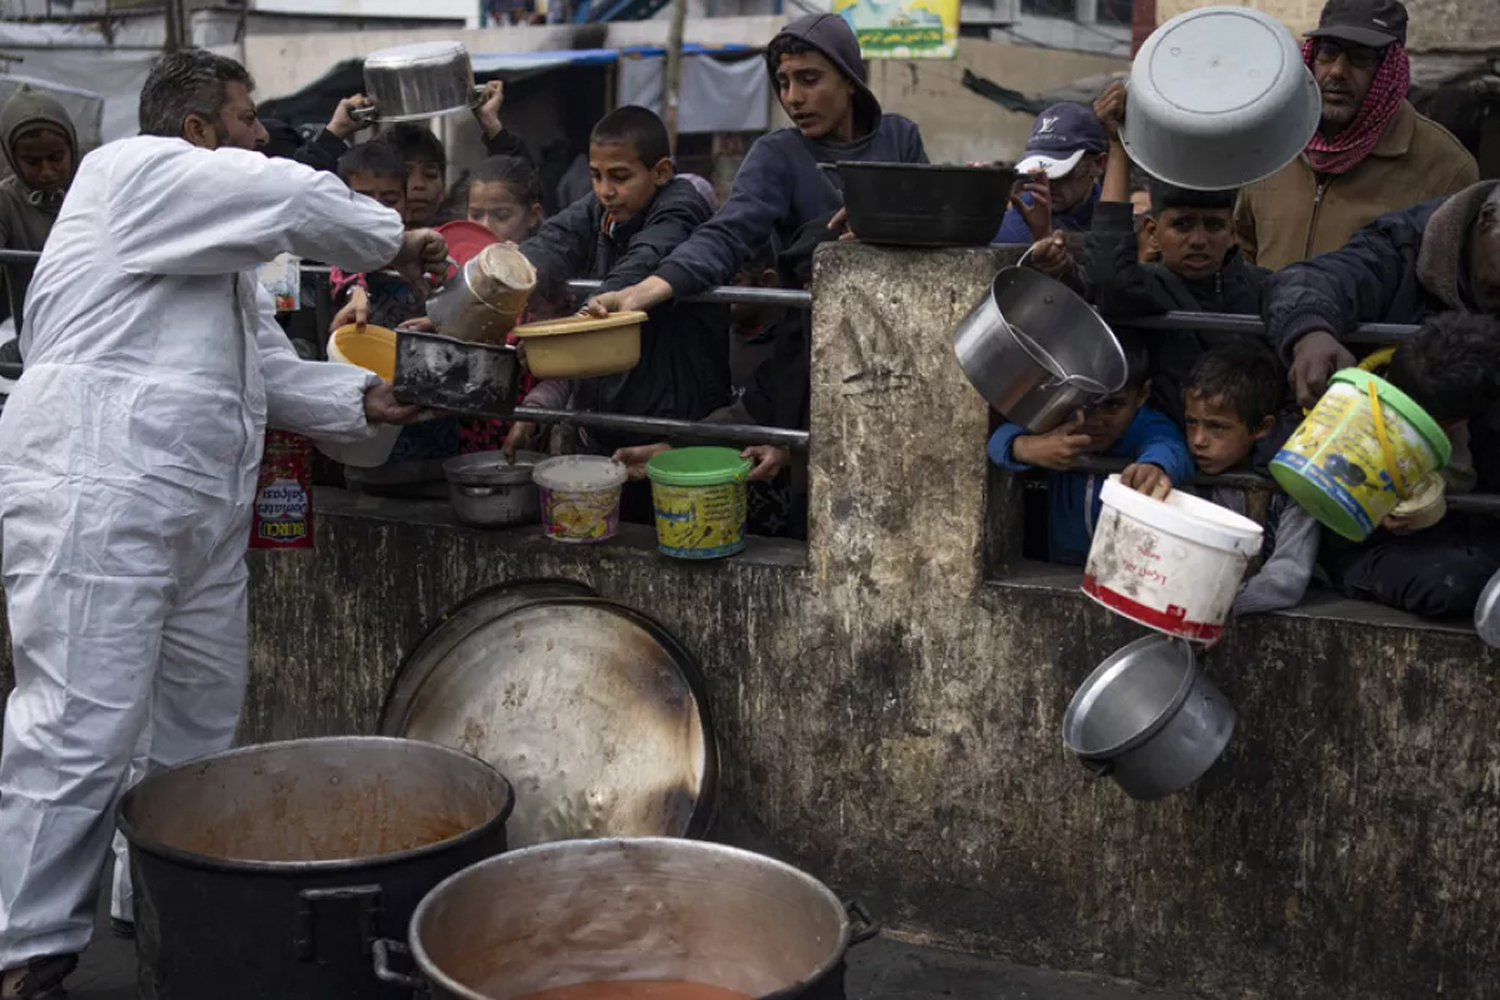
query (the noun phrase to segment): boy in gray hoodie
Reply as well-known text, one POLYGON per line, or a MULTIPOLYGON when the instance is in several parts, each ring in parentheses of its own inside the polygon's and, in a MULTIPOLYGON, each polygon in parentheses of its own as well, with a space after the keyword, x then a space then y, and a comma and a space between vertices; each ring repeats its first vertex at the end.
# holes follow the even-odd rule
POLYGON ((3 140, 5 160, 14 175, 0 182, 0 246, 16 250, 41 251, 78 165, 79 160, 75 127, 62 105, 48 93, 22 85, 0 111, 0 136, 3 140))

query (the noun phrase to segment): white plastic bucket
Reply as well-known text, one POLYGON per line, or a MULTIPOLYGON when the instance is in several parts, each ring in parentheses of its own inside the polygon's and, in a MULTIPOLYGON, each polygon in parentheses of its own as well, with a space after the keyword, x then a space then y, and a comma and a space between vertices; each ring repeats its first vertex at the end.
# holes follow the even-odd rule
POLYGON ((1087 560, 1082 588, 1091 598, 1125 617, 1169 635, 1210 643, 1219 638, 1248 565, 1260 550, 1263 531, 1258 524, 1229 510, 1181 491, 1173 491, 1165 501, 1150 498, 1123 485, 1118 475, 1111 476, 1102 489, 1103 506, 1087 560))

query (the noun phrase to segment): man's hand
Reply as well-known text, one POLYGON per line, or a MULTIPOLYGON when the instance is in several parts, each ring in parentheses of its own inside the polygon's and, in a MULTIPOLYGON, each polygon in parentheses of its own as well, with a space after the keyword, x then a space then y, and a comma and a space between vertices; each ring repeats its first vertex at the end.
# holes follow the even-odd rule
POLYGON ((336 313, 331 325, 330 333, 354 323, 360 331, 364 330, 368 320, 368 308, 369 302, 367 290, 362 287, 356 286, 351 290, 349 301, 336 313))
POLYGON ((747 477, 749 481, 769 481, 774 479, 791 460, 790 450, 784 447, 772 445, 756 445, 745 448, 741 453, 741 457, 755 460, 756 464, 747 477))
POLYGON ((1093 108, 1095 115, 1111 143, 1120 142, 1120 128, 1124 120, 1126 108, 1126 84, 1122 81, 1114 81, 1094 103, 1093 108))
POLYGON ((502 446, 502 451, 508 462, 514 463, 518 451, 530 451, 535 449, 539 429, 537 424, 526 421, 516 421, 512 425, 502 446))
POLYGON ((328 131, 346 142, 359 131, 374 124, 374 118, 362 120, 354 115, 354 111, 372 107, 372 101, 362 93, 340 101, 333 116, 326 127, 328 131))
POLYGON ((1081 412, 1075 414, 1068 422, 1044 434, 1022 435, 1013 439, 1011 449, 1013 458, 1021 463, 1057 471, 1065 471, 1071 468, 1077 458, 1088 453, 1091 437, 1077 431, 1082 426, 1083 418, 1081 412))
POLYGON ((645 312, 673 298, 673 288, 664 280, 654 275, 636 284, 619 291, 603 293, 588 299, 580 313, 602 319, 612 313, 630 311, 645 312))
POLYGON ((500 113, 504 100, 504 86, 501 80, 493 80, 485 84, 478 102, 474 107, 473 112, 487 140, 492 139, 503 131, 500 113))
POLYGON ((405 320, 398 325, 397 329, 431 333, 437 332, 435 325, 429 317, 424 315, 405 320))
POLYGON ((400 249, 392 264, 414 290, 424 293, 446 281, 448 269, 448 249, 442 236, 429 228, 404 231, 400 249), (437 280, 429 282, 428 275, 437 280))
POLYGON ((618 449, 613 455, 613 460, 625 465, 630 479, 637 480, 646 478, 646 467, 652 457, 670 449, 672 445, 662 442, 649 445, 631 447, 618 449))
POLYGON ((1316 330, 1307 334, 1297 341, 1288 375, 1289 383, 1296 396, 1299 405, 1310 410, 1318 401, 1326 390, 1328 378, 1338 370, 1356 365, 1357 361, 1354 355, 1337 340, 1330 331, 1316 330))
POLYGON ((1126 467, 1121 474, 1122 484, 1136 491, 1159 500, 1165 500, 1173 488, 1172 482, 1165 470, 1156 465, 1148 463, 1135 463, 1126 467))
POLYGON ((1026 223, 1032 234, 1034 240, 1042 240, 1053 231, 1050 182, 1045 173, 1039 172, 1024 177, 1016 182, 1011 195, 1011 203, 1026 223), (1031 203, 1027 204, 1022 195, 1030 195, 1031 203))
POLYGON ((364 412, 368 423, 403 425, 415 423, 422 419, 423 409, 419 406, 400 402, 395 396, 393 387, 382 379, 379 383, 366 390, 364 397, 364 412))
POLYGON ((1035 242, 1032 246, 1026 259, 1026 263, 1033 268, 1055 279, 1066 280, 1076 274, 1076 264, 1061 232, 1054 232, 1049 236, 1035 242))

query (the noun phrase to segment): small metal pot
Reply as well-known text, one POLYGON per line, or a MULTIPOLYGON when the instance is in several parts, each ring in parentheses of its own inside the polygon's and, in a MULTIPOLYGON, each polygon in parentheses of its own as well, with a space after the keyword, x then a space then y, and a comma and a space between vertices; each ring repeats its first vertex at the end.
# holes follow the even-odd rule
POLYGON ((1111 776, 1133 799, 1158 799, 1183 789, 1204 774, 1226 748, 1236 724, 1236 710, 1215 684, 1197 668, 1194 648, 1184 640, 1154 634, 1124 646, 1102 662, 1081 685, 1067 709, 1063 724, 1064 743, 1098 776, 1111 776))
POLYGON ((1011 266, 997 273, 988 292, 954 330, 954 348, 959 364, 973 387, 1000 413, 1034 433, 1043 433, 1061 424, 1074 411, 1122 388, 1128 377, 1128 365, 1118 339, 1088 303, 1064 285, 1036 271, 1011 266))
POLYGON ((436 41, 410 44, 378 51, 366 56, 363 68, 366 92, 375 107, 360 112, 359 117, 393 123, 418 120, 468 110, 477 95, 469 56, 464 46, 457 41, 436 41))
POLYGON ((449 498, 457 519, 466 524, 482 527, 507 527, 535 523, 540 520, 540 501, 538 488, 532 480, 532 471, 537 463, 549 457, 537 452, 518 452, 512 464, 500 450, 462 455, 444 462, 444 472, 449 484, 449 498))
POLYGON ((557 986, 631 978, 683 980, 719 986, 762 998, 842 998, 843 961, 848 948, 876 935, 878 929, 858 905, 842 903, 825 885, 797 869, 770 858, 718 844, 663 838, 564 841, 527 848, 471 867, 437 886, 414 912, 409 931, 410 950, 422 977, 400 975, 388 967, 393 941, 377 943, 376 970, 383 979, 428 992, 436 1000, 510 1000, 557 986))
POLYGON ((393 388, 399 400, 436 409, 480 417, 503 418, 510 416, 516 404, 520 386, 521 367, 516 348, 506 345, 493 345, 461 340, 436 334, 398 328, 393 388))

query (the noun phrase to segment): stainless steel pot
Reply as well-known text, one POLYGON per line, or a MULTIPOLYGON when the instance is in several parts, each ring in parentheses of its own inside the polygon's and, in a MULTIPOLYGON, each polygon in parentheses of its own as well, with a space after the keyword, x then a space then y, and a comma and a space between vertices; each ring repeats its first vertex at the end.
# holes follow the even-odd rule
POLYGON ((195 760, 149 776, 125 796, 118 811, 118 825, 131 847, 140 996, 149 1000, 197 1000, 209 996, 238 1000, 314 1000, 355 996, 396 1000, 407 995, 379 982, 369 964, 372 940, 405 932, 410 914, 431 888, 453 873, 506 849, 506 824, 515 800, 509 783, 490 766, 456 750, 411 740, 342 736, 251 746, 195 760))
POLYGON ((524 849, 473 866, 437 886, 417 908, 409 928, 410 949, 422 977, 402 976, 389 968, 391 941, 376 946, 377 969, 384 980, 429 990, 434 1000, 507 1000, 565 985, 625 979, 686 980, 743 992, 753 997, 809 997, 842 994, 842 964, 847 949, 879 932, 859 907, 845 904, 818 880, 777 860, 719 844, 658 838, 561 842, 524 849))
POLYGON ((1102 662, 1081 685, 1067 709, 1063 724, 1064 744, 1098 775, 1109 775, 1134 799, 1157 799, 1183 789, 1204 774, 1226 748, 1236 723, 1235 709, 1215 684, 1198 669, 1194 649, 1187 641, 1154 634, 1124 646, 1102 662))
POLYGON ((444 472, 449 484, 449 499, 457 518, 465 524, 482 527, 509 527, 538 522, 540 518, 540 499, 538 489, 532 480, 532 469, 549 456, 535 452, 518 452, 512 464, 501 451, 488 451, 455 457, 444 462, 444 472))
POLYGON ((411 44, 377 51, 366 57, 363 68, 366 93, 375 106, 360 116, 387 122, 413 121, 467 110, 473 103, 477 92, 468 53, 461 43, 454 40, 411 44))
POLYGON ((1486 645, 1500 649, 1500 572, 1497 572, 1487 583, 1481 594, 1474 611, 1474 622, 1477 634, 1486 645))
POLYGON ((1129 373, 1125 355, 1112 331, 1087 303, 1066 286, 1034 270, 1012 267, 999 271, 987 293, 954 330, 954 348, 959 363, 970 383, 998 412, 1034 433, 1043 433, 1063 423, 1072 412, 1124 387, 1129 373))

